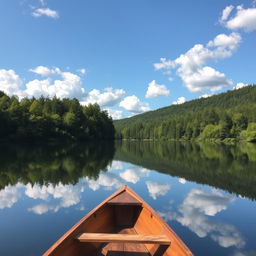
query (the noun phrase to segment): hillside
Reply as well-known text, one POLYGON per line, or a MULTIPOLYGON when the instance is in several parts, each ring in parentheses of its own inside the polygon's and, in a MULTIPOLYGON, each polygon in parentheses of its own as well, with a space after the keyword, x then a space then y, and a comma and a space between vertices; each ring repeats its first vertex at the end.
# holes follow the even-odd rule
POLYGON ((256 85, 251 85, 237 90, 233 90, 206 98, 193 100, 180 105, 174 105, 148 112, 125 119, 115 121, 114 123, 116 130, 116 137, 124 139, 172 139, 213 138, 217 139, 234 138, 243 138, 250 141, 254 141, 254 134, 256 118, 256 85))

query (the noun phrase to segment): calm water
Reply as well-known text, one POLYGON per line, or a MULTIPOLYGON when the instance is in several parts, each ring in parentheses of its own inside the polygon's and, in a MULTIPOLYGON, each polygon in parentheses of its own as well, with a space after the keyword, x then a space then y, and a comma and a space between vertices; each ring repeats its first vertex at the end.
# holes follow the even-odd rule
POLYGON ((114 145, 101 143, 94 145, 54 145, 29 147, 0 145, 0 256, 33 256, 41 255, 47 248, 84 215, 123 184, 129 185, 147 201, 170 225, 196 255, 251 256, 256 254, 256 145, 248 144, 241 144, 237 146, 228 146, 211 144, 177 143, 127 142, 114 145))

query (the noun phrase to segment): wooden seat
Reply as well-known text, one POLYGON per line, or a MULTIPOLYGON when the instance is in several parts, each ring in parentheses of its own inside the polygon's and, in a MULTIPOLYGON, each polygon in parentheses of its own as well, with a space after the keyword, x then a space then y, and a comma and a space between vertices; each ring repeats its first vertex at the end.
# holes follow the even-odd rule
POLYGON ((149 244, 170 245, 171 243, 170 239, 167 236, 163 235, 148 235, 128 234, 120 234, 100 233, 82 233, 76 238, 81 242, 89 242, 110 243, 136 243, 149 244))

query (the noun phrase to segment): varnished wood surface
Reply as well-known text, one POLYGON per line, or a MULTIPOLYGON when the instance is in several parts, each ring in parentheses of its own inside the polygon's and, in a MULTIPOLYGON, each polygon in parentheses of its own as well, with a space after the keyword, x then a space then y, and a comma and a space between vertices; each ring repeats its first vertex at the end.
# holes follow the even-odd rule
POLYGON ((95 255, 98 251, 100 256, 115 256, 120 255, 135 256, 150 256, 154 255, 175 256, 193 256, 192 252, 190 251, 178 236, 150 206, 132 190, 128 187, 124 186, 104 201, 83 218, 51 247, 42 256, 74 256, 95 255), (160 246, 157 244, 121 243, 101 243, 97 242, 87 243, 82 243, 77 240, 78 235, 82 233, 122 233, 119 225, 127 226, 126 234, 133 234, 133 233, 145 236, 154 236, 165 235, 171 242, 171 246, 165 251, 159 250, 160 246), (124 215, 124 207, 133 207, 133 214, 124 215), (129 201, 125 206, 125 198, 129 201), (119 227, 119 231, 117 231, 118 225, 119 227))
MULTIPOLYGON (((97 254, 97 256, 151 256, 144 244, 134 243, 106 243, 108 244, 103 244, 103 245, 99 250, 97 254)), ((123 228, 125 229, 120 229, 116 231, 117 233, 122 234, 136 234, 136 231, 132 228, 123 228)))
POLYGON ((124 191, 118 195, 107 202, 108 204, 117 205, 141 205, 142 203, 142 202, 136 199, 127 192, 128 191, 124 191))
POLYGON ((153 244, 163 244, 167 245, 171 244, 171 242, 169 238, 165 235, 150 235, 130 234, 120 234, 100 233, 84 233, 80 235, 76 238, 81 242, 95 242, 108 243, 112 242, 119 243, 134 243, 153 244))

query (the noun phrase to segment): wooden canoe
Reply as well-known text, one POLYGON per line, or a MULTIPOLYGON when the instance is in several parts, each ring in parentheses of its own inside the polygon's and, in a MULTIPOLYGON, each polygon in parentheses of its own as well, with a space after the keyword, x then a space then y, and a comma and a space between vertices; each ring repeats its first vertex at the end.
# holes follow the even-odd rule
POLYGON ((43 254, 43 256, 93 256, 115 256, 119 255, 134 256, 158 256, 162 255, 167 256, 192 256, 192 253, 177 235, 151 207, 130 188, 127 186, 123 186, 99 205, 76 224, 43 254))

